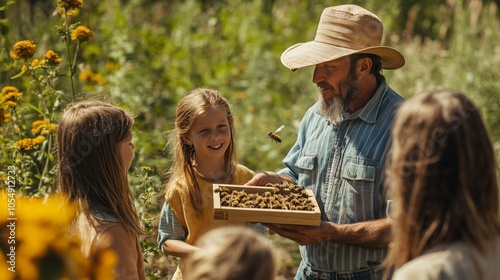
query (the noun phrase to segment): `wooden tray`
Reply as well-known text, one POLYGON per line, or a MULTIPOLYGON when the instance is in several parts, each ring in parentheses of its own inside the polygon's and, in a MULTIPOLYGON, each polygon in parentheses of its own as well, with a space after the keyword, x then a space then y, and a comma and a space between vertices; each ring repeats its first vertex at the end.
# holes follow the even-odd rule
POLYGON ((315 197, 311 190, 306 190, 307 193, 314 206, 314 211, 302 210, 263 209, 261 208, 246 208, 225 206, 221 206, 220 195, 218 191, 215 190, 221 187, 226 187, 231 191, 235 190, 239 191, 243 190, 247 193, 257 193, 261 194, 267 191, 272 191, 273 187, 255 186, 249 186, 225 184, 213 184, 214 214, 214 219, 221 220, 244 221, 251 222, 304 225, 318 226, 321 221, 321 214, 315 197))

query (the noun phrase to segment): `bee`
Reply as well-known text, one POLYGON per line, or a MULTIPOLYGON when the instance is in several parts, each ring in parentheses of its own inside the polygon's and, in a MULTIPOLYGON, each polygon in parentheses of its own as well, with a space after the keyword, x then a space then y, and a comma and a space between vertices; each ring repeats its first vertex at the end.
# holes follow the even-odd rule
POLYGON ((273 132, 269 132, 268 136, 267 137, 271 139, 271 140, 276 142, 277 143, 283 142, 282 141, 282 140, 278 134, 277 133, 281 131, 284 127, 284 125, 281 125, 277 130, 273 132))

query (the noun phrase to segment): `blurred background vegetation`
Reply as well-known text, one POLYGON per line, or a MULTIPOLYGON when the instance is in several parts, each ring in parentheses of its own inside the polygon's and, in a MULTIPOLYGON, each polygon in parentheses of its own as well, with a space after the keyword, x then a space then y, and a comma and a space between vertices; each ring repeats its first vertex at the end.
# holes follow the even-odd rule
MULTIPOLYGON (((237 124, 236 132, 239 162, 256 171, 280 169, 282 159, 294 143, 298 125, 305 111, 317 98, 317 90, 311 81, 313 67, 293 72, 282 66, 279 56, 289 45, 313 39, 321 12, 326 6, 353 3, 371 10, 381 18, 385 28, 383 44, 397 48, 405 55, 407 62, 403 69, 384 72, 390 86, 406 98, 425 90, 449 88, 464 92, 474 100, 481 109, 500 158, 500 41, 498 0, 373 0, 369 1, 235 0, 84 0, 84 5, 72 21, 80 21, 93 31, 94 39, 81 47, 75 74, 77 98, 105 97, 136 115, 134 138, 136 153, 130 178, 145 225, 152 233, 143 240, 143 249, 148 252, 148 275, 161 278, 171 274, 172 260, 160 255, 154 248, 156 234, 154 229, 161 199, 163 172, 169 168, 170 160, 164 148, 168 131, 172 129, 177 101, 190 90, 203 86, 218 89, 232 104, 237 124), (277 144, 266 138, 268 133, 285 124, 280 134, 284 142, 277 144)), ((38 104, 41 97, 29 94, 32 80, 26 75, 17 79, 10 79, 20 72, 22 63, 9 57, 12 47, 19 40, 34 40, 37 46, 36 58, 51 49, 63 56, 61 68, 69 61, 63 57, 66 48, 54 26, 61 24, 61 18, 53 15, 58 1, 36 0, 0 0, 0 87, 15 86, 24 94, 19 103, 38 104)), ((299 258, 295 244, 272 236, 279 250, 284 250, 279 276, 287 280, 295 272, 299 258)), ((21 188, 31 184, 30 194, 50 193, 54 191, 54 173, 38 174, 34 170, 32 179, 20 178, 21 188)), ((73 99, 67 77, 61 76, 55 85, 60 93, 55 118, 73 99)), ((1 165, 16 164, 10 135, 2 130, 1 165)), ((26 127, 40 115, 27 107, 23 121, 26 127)), ((32 157, 33 165, 37 164, 37 157, 32 157)))

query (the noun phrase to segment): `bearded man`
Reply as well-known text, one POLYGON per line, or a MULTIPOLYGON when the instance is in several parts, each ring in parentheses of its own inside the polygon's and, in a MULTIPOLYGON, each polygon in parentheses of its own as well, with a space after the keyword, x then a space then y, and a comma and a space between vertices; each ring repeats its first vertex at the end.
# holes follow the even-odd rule
POLYGON ((314 41, 294 45, 285 50, 281 57, 282 63, 293 71, 302 67, 315 66, 313 80, 320 92, 318 101, 306 112, 301 122, 296 142, 283 161, 285 167, 277 173, 271 172, 259 173, 245 185, 261 185, 287 181, 313 190, 321 210, 321 226, 308 226, 265 224, 269 229, 299 243, 302 260, 295 279, 382 279, 381 265, 387 253, 392 223, 386 214, 387 198, 383 190, 384 164, 390 138, 390 128, 398 105, 402 102, 403 98, 390 88, 380 69, 398 69, 405 64, 404 56, 395 49, 381 45, 383 25, 376 15, 356 5, 340 5, 326 8, 322 13, 314 41))

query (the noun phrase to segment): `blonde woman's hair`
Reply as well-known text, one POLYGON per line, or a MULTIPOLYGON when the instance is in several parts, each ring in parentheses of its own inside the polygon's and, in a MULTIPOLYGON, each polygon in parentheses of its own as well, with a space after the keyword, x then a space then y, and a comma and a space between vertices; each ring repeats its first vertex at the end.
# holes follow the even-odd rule
POLYGON ((79 211, 85 215, 91 221, 91 212, 96 211, 111 214, 120 220, 128 230, 138 234, 142 233, 132 194, 129 187, 127 176, 123 166, 119 148, 119 144, 131 134, 131 128, 133 124, 133 118, 123 110, 108 103, 99 101, 84 101, 72 105, 64 112, 59 123, 58 136, 58 159, 59 187, 62 194, 71 202, 79 205, 79 211))
POLYGON ((171 167, 168 173, 169 179, 166 189, 168 191, 169 186, 176 184, 180 180, 186 180, 192 203, 197 213, 200 213, 202 204, 202 197, 196 177, 197 174, 193 165, 195 158, 195 150, 193 145, 188 145, 184 140, 188 135, 194 123, 199 116, 204 114, 207 109, 213 107, 221 107, 226 113, 229 125, 231 137, 230 142, 224 156, 225 160, 225 169, 228 174, 227 181, 230 182, 233 180, 237 165, 235 141, 235 134, 234 121, 229 104, 217 90, 206 88, 198 88, 190 92, 179 101, 176 111, 175 127, 170 136, 168 143, 169 147, 174 159, 171 167))
POLYGON ((186 265, 189 269, 183 273, 184 279, 189 280, 272 280, 275 276, 275 261, 271 246, 266 238, 261 234, 249 228, 232 226, 234 227, 220 227, 210 231, 204 235, 195 243, 200 249, 192 253, 186 260, 186 265))
POLYGON ((422 93, 406 101, 398 110, 392 131, 393 140, 388 159, 387 177, 394 205, 394 216, 393 239, 386 262, 387 271, 393 271, 434 246, 461 241, 481 252, 485 251, 488 242, 500 234, 498 185, 496 174, 496 162, 494 149, 478 108, 462 93, 450 91, 422 93))

